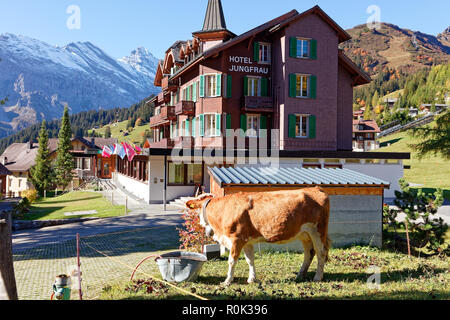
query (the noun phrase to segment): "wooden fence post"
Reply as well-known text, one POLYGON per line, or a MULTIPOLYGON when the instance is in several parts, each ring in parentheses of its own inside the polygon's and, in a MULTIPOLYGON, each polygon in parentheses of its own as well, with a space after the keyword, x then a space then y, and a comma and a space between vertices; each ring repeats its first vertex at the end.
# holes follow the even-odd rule
POLYGON ((12 247, 12 222, 11 213, 6 212, 6 213, 1 212, 0 215, 0 300, 18 300, 17 289, 16 284, 13 264, 12 247))

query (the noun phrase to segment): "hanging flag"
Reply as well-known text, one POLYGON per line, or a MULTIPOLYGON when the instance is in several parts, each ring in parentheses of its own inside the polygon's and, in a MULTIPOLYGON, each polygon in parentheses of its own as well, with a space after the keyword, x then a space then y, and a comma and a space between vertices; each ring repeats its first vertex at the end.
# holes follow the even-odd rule
POLYGON ((124 147, 120 144, 116 144, 115 147, 114 154, 119 156, 122 160, 125 158, 126 154, 124 147))
POLYGON ((134 143, 133 146, 134 150, 138 153, 136 154, 142 154, 142 150, 138 145, 137 147, 134 143))
POLYGON ((131 162, 135 156, 136 155, 136 151, 130 146, 132 145, 130 145, 125 142, 123 144, 129 161, 131 162))
POLYGON ((103 149, 102 153, 102 157, 106 158, 110 158, 113 153, 113 150, 109 147, 111 146, 104 146, 103 149))

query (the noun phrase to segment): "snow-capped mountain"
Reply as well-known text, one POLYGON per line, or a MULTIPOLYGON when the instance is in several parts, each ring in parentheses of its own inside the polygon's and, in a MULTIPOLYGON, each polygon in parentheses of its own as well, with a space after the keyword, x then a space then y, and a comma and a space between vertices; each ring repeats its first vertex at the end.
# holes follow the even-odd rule
POLYGON ((23 36, 8 33, 0 35, 0 99, 7 95, 8 99, 5 105, 0 106, 0 137, 10 134, 27 126, 43 120, 52 120, 62 116, 64 105, 68 104, 72 113, 95 109, 95 110, 119 107, 127 107, 159 91, 153 84, 158 60, 146 48, 139 48, 131 52, 130 56, 116 60, 90 42, 83 42, 71 43, 63 47, 53 46, 42 41, 23 36))

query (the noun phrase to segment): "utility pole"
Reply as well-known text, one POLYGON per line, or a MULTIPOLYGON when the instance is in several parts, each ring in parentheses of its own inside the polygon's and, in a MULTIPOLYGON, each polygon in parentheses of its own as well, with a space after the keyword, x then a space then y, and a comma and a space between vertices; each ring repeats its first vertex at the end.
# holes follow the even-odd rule
POLYGON ((1 212, 0 215, 0 300, 18 300, 17 289, 16 284, 13 264, 12 247, 12 223, 11 214, 7 212, 5 213, 1 212))

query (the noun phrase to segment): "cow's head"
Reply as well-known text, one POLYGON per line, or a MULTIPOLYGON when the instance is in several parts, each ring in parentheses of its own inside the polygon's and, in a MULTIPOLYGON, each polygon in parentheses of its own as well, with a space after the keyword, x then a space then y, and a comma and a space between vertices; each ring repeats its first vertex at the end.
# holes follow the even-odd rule
POLYGON ((214 198, 214 196, 210 194, 203 194, 197 198, 192 200, 187 201, 185 204, 187 209, 196 211, 199 214, 201 226, 205 228, 206 235, 209 237, 212 237, 214 233, 213 229, 212 229, 208 223, 206 215, 206 212, 204 212, 203 207, 206 201, 207 201, 214 198))

